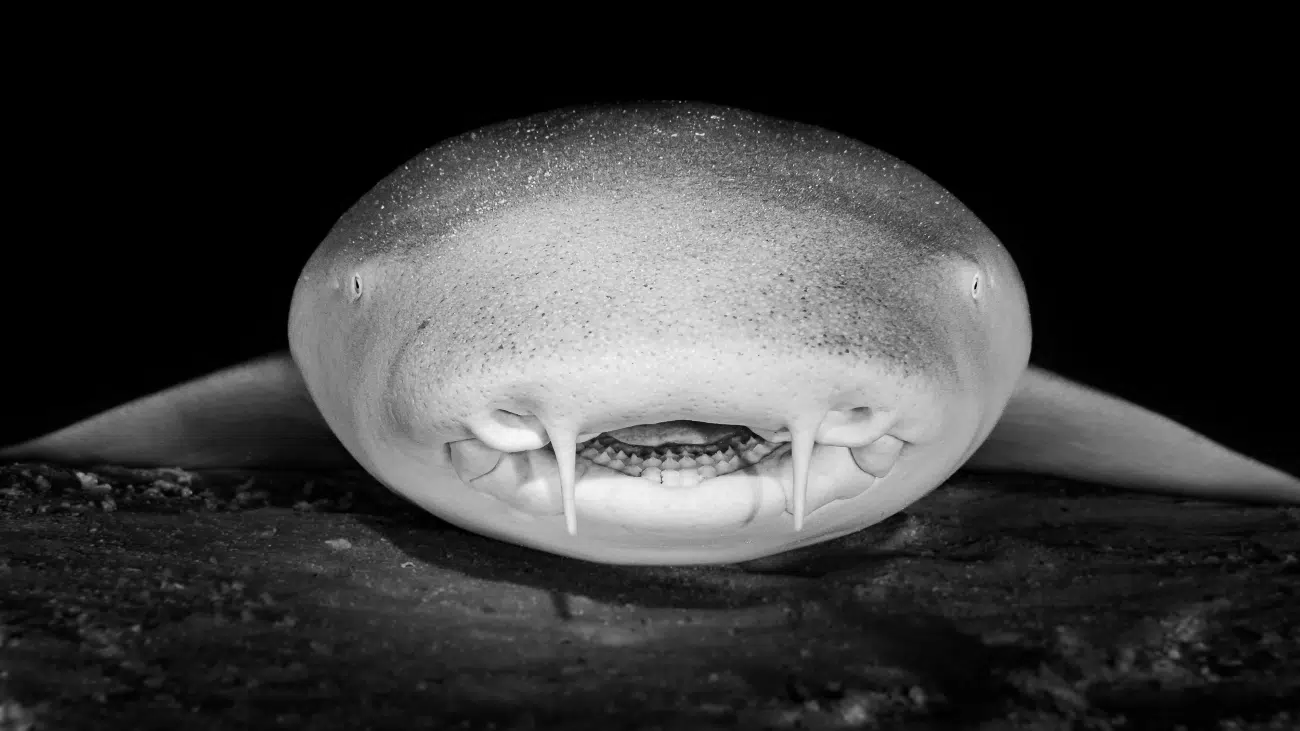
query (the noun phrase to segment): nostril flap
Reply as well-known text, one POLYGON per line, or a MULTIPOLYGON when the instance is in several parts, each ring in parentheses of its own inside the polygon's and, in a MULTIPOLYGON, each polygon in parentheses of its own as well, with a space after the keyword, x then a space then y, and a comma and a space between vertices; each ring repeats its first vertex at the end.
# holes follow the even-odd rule
POLYGON ((542 448, 549 442, 548 433, 541 421, 533 415, 519 414, 501 409, 494 409, 466 425, 482 443, 496 450, 513 453, 542 448))
POLYGON ((878 440, 892 425, 894 420, 892 414, 888 411, 866 407, 859 407, 845 410, 832 410, 827 413, 820 426, 815 440, 821 444, 853 448, 869 446, 878 440))

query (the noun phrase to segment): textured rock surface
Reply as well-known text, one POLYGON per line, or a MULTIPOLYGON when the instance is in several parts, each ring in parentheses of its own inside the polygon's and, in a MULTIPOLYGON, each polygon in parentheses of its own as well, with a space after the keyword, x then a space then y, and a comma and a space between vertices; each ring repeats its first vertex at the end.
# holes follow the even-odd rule
POLYGON ((697 729, 732 728, 1296 728, 1300 715, 1300 509, 1223 505, 1108 491, 1039 478, 960 476, 887 523, 828 544, 736 567, 630 568, 583 563, 500 543, 455 529, 393 498, 365 475, 92 469, 29 464, 0 467, 0 729, 296 728, 697 729))

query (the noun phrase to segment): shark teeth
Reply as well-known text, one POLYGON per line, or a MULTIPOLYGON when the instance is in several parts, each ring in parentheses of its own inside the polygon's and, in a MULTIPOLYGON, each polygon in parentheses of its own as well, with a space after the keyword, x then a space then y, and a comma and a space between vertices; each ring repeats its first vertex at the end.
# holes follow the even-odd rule
POLYGON ((784 445, 768 442, 751 435, 746 438, 734 438, 706 445, 688 445, 676 444, 653 447, 626 444, 602 435, 579 446, 581 457, 598 465, 635 477, 666 485, 694 486, 702 480, 727 474, 758 463, 784 445))

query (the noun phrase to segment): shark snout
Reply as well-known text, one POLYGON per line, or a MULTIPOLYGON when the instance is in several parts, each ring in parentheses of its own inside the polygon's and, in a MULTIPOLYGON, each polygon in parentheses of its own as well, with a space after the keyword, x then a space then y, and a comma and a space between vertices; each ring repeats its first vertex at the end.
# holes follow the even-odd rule
POLYGON ((414 450, 444 454, 463 487, 533 518, 561 519, 561 531, 574 535, 589 530, 680 535, 683 542, 739 531, 804 533, 806 519, 816 519, 812 533, 840 527, 844 520, 824 507, 888 485, 915 445, 929 444, 948 422, 941 394, 955 389, 942 370, 922 367, 941 359, 897 358, 753 337, 698 339, 667 333, 639 339, 569 342, 558 332, 528 344, 449 354, 441 337, 438 351, 425 345, 428 329, 407 344, 389 370, 386 412, 398 442, 414 450))
POLYGON ((833 501, 856 497, 887 476, 903 454, 920 421, 906 390, 883 377, 853 392, 817 390, 819 379, 844 385, 843 373, 824 375, 812 367, 799 379, 792 373, 747 378, 698 378, 675 382, 634 383, 624 378, 613 392, 588 382, 585 392, 563 379, 529 394, 516 386, 460 418, 459 429, 471 438, 452 441, 448 452, 459 477, 468 487, 494 497, 523 512, 536 515, 563 515, 570 534, 578 531, 579 519, 611 522, 635 530, 732 530, 785 513, 793 531, 802 531, 806 516, 833 501))

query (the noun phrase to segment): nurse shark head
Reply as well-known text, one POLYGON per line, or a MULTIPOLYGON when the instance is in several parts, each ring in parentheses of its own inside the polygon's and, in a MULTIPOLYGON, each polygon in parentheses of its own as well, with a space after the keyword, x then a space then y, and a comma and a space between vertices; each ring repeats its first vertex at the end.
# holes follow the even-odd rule
POLYGON ((528 545, 581 557, 663 561, 730 560, 765 554, 839 535, 889 515, 939 484, 964 462, 992 429, 1026 365, 1031 340, 1025 294, 1012 260, 990 231, 945 189, 897 158, 826 129, 698 103, 571 109, 512 121, 447 140, 406 164, 377 186, 343 218, 306 266, 295 293, 290 329, 293 354, 329 423, 359 461, 393 488, 453 523, 528 545))

